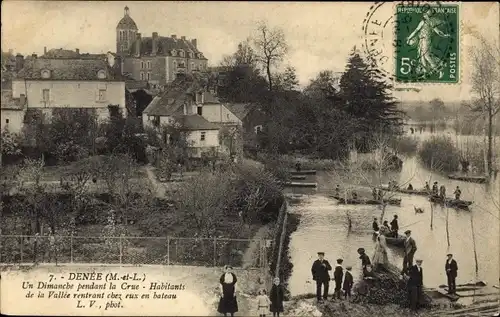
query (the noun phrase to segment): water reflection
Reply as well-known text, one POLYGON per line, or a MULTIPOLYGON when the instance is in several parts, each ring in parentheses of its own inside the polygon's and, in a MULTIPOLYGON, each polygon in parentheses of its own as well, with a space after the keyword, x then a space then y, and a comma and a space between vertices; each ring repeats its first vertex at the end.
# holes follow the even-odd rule
MULTIPOLYGON (((452 252, 459 265, 457 283, 467 282, 475 279, 475 268, 471 224, 471 215, 473 218, 479 269, 478 278, 490 284, 498 284, 499 276, 499 218, 500 210, 495 204, 499 199, 500 188, 498 179, 491 185, 474 184, 451 180, 442 175, 434 174, 420 166, 414 157, 405 161, 401 173, 384 176, 386 182, 390 177, 401 182, 411 179, 414 188, 420 188, 430 179, 446 186, 448 193, 459 184, 462 191, 462 199, 475 201, 468 211, 459 211, 431 204, 425 197, 397 194, 402 200, 401 207, 391 206, 386 207, 385 219, 390 221, 394 215, 398 214, 400 227, 412 230, 418 249, 415 257, 424 260, 423 265, 425 269, 424 283, 428 288, 447 283, 444 268, 447 253, 452 252), (414 206, 424 208, 424 213, 417 215, 414 211, 414 206), (446 220, 448 216, 449 247, 446 230, 446 220), (432 225, 431 229, 431 214, 433 214, 432 225)), ((319 183, 317 191, 302 189, 290 189, 289 192, 306 194, 299 204, 291 205, 290 211, 301 215, 301 222, 296 232, 292 234, 290 247, 291 257, 294 268, 289 282, 292 295, 314 292, 314 287, 311 283, 311 266, 319 251, 325 251, 325 258, 334 263, 337 258, 344 258, 344 265, 352 265, 355 280, 359 279, 361 272, 361 266, 356 249, 363 246, 369 255, 373 255, 374 243, 372 238, 371 223, 374 217, 380 217, 381 211, 378 206, 364 206, 338 205, 334 199, 329 198, 336 184, 334 175, 327 173, 318 173, 315 180, 319 183), (347 212, 352 217, 352 231, 348 231, 347 212)), ((389 261, 401 268, 403 251, 389 246, 389 261)))

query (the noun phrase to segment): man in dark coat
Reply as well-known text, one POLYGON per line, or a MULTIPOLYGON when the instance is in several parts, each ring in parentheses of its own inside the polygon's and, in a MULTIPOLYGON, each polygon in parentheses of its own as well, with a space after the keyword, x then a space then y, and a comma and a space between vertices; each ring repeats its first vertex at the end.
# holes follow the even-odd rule
POLYGON ((403 269, 402 273, 405 274, 409 272, 407 272, 413 265, 413 258, 417 250, 416 242, 415 241, 411 236, 411 230, 406 230, 405 232, 406 238, 404 242, 405 252, 404 258, 403 269))
POLYGON ((377 218, 374 218, 374 220, 372 224, 372 227, 374 232, 378 232, 379 230, 379 226, 377 220, 377 218))
POLYGON ((394 217, 390 224, 391 227, 390 228, 393 236, 397 238, 398 236, 399 225, 398 224, 398 216, 396 215, 394 215, 394 217))
POLYGON ((416 259, 416 265, 410 267, 408 283, 407 284, 410 307, 411 310, 416 311, 418 308, 422 292, 423 280, 423 270, 421 266, 423 260, 416 259))
POLYGON ((332 268, 328 261, 324 259, 324 252, 318 252, 318 259, 313 263, 311 271, 312 272, 313 280, 316 281, 316 287, 317 285, 316 293, 318 301, 322 301, 321 294, 321 289, 323 285, 323 299, 326 300, 328 295, 330 276, 328 271, 332 271, 332 268))
POLYGON ((366 273, 366 267, 367 265, 371 265, 371 263, 370 259, 368 255, 366 255, 365 250, 364 248, 358 248, 358 250, 357 251, 360 256, 359 259, 361 259, 362 263, 363 275, 367 274, 366 273))
POLYGON ((447 255, 447 260, 445 264, 445 269, 447 277, 448 289, 448 293, 451 294, 456 294, 456 280, 458 268, 457 262, 453 259, 453 255, 450 253, 448 254, 447 255))
POLYGON ((334 298, 341 299, 341 294, 343 275, 343 266, 342 268, 343 259, 337 259, 337 264, 334 271, 335 289, 334 298))
POLYGON ((353 277, 350 271, 352 270, 352 267, 351 266, 347 266, 343 283, 343 287, 345 298, 347 299, 351 297, 351 291, 354 284, 353 281, 353 277))

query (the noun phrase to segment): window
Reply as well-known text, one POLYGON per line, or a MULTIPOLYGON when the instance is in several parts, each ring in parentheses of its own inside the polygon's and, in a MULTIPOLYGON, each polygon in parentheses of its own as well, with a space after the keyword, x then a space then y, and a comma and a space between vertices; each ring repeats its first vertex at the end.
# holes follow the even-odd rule
POLYGON ((106 101, 106 90, 104 89, 99 89, 98 101, 106 101))
POLYGON ((177 54, 176 50, 172 50, 172 52, 171 50, 172 56, 176 56, 177 54))
POLYGON ((42 95, 42 99, 45 104, 49 103, 50 101, 50 89, 43 89, 42 95))
POLYGON ((151 77, 150 75, 151 75, 149 71, 146 75, 147 75, 147 80, 149 81, 151 77))
POLYGON ((177 62, 175 61, 173 61, 173 65, 175 69, 177 66, 177 62))
POLYGON ((206 132, 201 132, 200 139, 200 141, 205 141, 206 137, 206 132))
POLYGON ((145 68, 144 65, 145 67, 144 62, 141 61, 141 69, 143 69, 145 68))
POLYGON ((202 106, 198 106, 197 109, 197 114, 201 116, 202 114, 202 106))
POLYGON ((6 119, 5 122, 7 125, 9 123, 9 119, 6 119))
POLYGON ((127 45, 123 44, 122 46, 122 50, 124 53, 127 49, 127 45))
POLYGON ((97 76, 99 79, 105 79, 106 77, 106 72, 103 70, 99 70, 97 76))
POLYGON ((191 69, 194 70, 195 68, 195 63, 191 63, 191 69))
POLYGON ((184 57, 184 53, 185 55, 184 51, 180 51, 180 56, 183 57, 184 57))
POLYGON ((151 67, 151 63, 149 60, 147 63, 147 68, 150 69, 151 67))
POLYGON ((258 134, 262 132, 262 125, 258 125, 254 127, 255 133, 258 134))
POLYGON ((140 74, 140 80, 144 80, 144 74, 142 71, 140 74))
POLYGON ((153 120, 153 124, 155 127, 159 127, 160 125, 160 118, 159 116, 155 116, 153 120))

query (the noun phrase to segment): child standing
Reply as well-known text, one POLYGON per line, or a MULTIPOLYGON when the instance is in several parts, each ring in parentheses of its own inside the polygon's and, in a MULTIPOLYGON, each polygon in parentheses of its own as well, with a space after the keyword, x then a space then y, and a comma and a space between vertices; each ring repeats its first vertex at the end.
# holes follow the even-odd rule
POLYGON ((351 266, 347 266, 344 278, 343 285, 344 294, 346 299, 350 299, 351 295, 351 291, 354 283, 353 282, 353 277, 351 273, 352 268, 351 266))
POLYGON ((265 317, 270 307, 270 301, 264 289, 262 289, 259 291, 259 295, 257 297, 258 307, 259 317, 265 317))
POLYGON ((279 317, 281 312, 285 311, 284 310, 283 304, 284 296, 284 291, 283 287, 280 283, 280 280, 277 276, 273 281, 273 285, 270 292, 270 297, 271 305, 270 310, 273 314, 273 317, 279 317))

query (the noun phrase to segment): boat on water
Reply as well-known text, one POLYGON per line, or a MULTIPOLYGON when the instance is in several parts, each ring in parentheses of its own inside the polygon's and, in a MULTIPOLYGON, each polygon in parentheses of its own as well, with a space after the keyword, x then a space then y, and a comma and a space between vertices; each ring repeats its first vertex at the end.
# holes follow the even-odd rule
POLYGON ((414 189, 412 190, 404 189, 397 187, 390 187, 387 185, 385 185, 378 188, 384 191, 396 192, 400 193, 413 195, 426 196, 430 195, 430 191, 425 189, 414 189))
POLYGON ((317 187, 317 183, 315 182, 283 182, 283 185, 286 187, 296 187, 311 188, 315 188, 317 187))
POLYGON ((316 174, 316 170, 304 170, 296 171, 298 170, 296 170, 290 171, 290 174, 293 175, 314 175, 316 174))
MULTIPOLYGON (((397 236, 399 237, 394 237, 386 234, 385 236, 387 245, 395 246, 396 247, 400 247, 404 248, 404 242, 406 238, 405 236, 401 235, 397 236)), ((373 235, 374 241, 378 235, 378 232, 374 232, 373 235)))
POLYGON ((291 175, 290 178, 292 180, 305 180, 306 178, 306 176, 304 175, 291 175))
POLYGON ((475 176, 463 174, 452 174, 448 175, 449 180, 450 179, 463 181, 468 182, 478 183, 483 184, 481 183, 486 183, 487 179, 485 176, 475 176))
POLYGON ((450 207, 454 208, 467 210, 469 206, 473 203, 473 201, 457 200, 458 199, 448 198, 444 198, 444 200, 441 196, 433 195, 428 197, 431 202, 442 204, 445 204, 450 207))
POLYGON ((380 200, 368 199, 347 199, 337 196, 330 196, 335 199, 340 203, 338 204, 342 204, 359 205, 357 204, 366 205, 380 205, 384 204, 398 206, 401 204, 401 199, 384 199, 382 203, 380 200))

